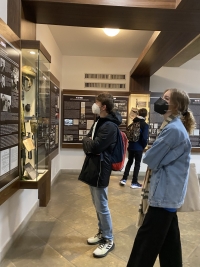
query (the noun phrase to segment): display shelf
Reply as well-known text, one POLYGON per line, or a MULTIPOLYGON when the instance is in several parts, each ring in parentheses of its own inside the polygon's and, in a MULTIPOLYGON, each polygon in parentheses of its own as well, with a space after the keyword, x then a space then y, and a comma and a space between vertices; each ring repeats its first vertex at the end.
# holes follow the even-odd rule
POLYGON ((28 180, 25 181, 21 180, 20 181, 19 189, 38 189, 38 193, 39 205, 41 207, 46 207, 50 199, 51 191, 51 183, 50 172, 47 170, 45 170, 45 173, 40 175, 39 177, 40 178, 34 181, 28 180))

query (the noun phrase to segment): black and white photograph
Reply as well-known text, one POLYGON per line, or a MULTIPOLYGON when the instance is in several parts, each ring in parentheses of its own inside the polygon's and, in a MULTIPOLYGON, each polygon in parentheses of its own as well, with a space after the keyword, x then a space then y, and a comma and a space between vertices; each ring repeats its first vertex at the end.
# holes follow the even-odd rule
POLYGON ((73 141, 73 135, 64 135, 64 141, 73 141))
POLYGON ((18 90, 19 76, 19 69, 15 67, 13 67, 11 74, 11 84, 12 90, 13 88, 16 92, 18 90))
POLYGON ((0 105, 1 111, 5 111, 10 112, 11 110, 11 96, 5 94, 1 94, 0 99, 0 105))
POLYGON ((5 59, 1 58, 0 59, 0 72, 4 73, 5 71, 5 59))
POLYGON ((1 74, 0 75, 0 89, 4 89, 5 87, 5 75, 1 74))

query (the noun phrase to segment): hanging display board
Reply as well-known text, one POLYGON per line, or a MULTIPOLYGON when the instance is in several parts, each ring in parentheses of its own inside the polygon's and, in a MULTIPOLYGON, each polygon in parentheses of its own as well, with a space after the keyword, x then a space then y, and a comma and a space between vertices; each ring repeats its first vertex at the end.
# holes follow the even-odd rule
POLYGON ((19 74, 20 54, 18 50, 16 49, 0 35, 0 189, 17 177, 19 175, 18 166, 19 138, 19 123, 20 119, 19 112, 20 108, 19 103, 20 98, 19 95, 19 74))
POLYGON ((49 132, 50 140, 50 150, 51 152, 58 148, 59 140, 59 119, 60 115, 59 102, 60 104, 59 97, 60 90, 51 80, 50 85, 50 97, 51 95, 50 104, 50 114, 51 112, 50 121, 50 134, 49 132))
MULTIPOLYGON (((192 144, 192 148, 200 148, 200 94, 189 94, 190 100, 189 109, 192 111, 196 121, 196 127, 193 132, 190 136, 191 144, 192 144)), ((149 141, 149 145, 152 145, 156 138, 158 129, 159 129, 163 121, 163 116, 155 112, 154 111, 154 103, 157 99, 163 95, 163 93, 151 93, 150 98, 150 114, 149 141)))
POLYGON ((95 101, 95 96, 72 95, 71 95, 63 95, 63 138, 62 142, 65 143, 82 143, 82 140, 84 136, 86 136, 94 122, 95 118, 95 116, 92 112, 91 108, 93 104, 95 101))

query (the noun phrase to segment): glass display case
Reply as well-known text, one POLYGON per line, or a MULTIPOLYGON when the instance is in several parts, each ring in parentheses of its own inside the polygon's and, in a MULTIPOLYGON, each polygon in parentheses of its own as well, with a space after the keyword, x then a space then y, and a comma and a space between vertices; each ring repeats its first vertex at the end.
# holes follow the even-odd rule
MULTIPOLYGON (((50 128, 50 74, 49 70, 50 66, 50 62, 46 56, 40 51, 37 41, 34 46, 31 42, 29 48, 22 48, 22 83, 21 106, 21 157, 21 179, 24 181, 39 181, 48 171, 48 164, 49 162, 48 157, 50 149, 50 140, 49 136, 50 128)), ((25 43, 25 47, 29 45, 25 43)))

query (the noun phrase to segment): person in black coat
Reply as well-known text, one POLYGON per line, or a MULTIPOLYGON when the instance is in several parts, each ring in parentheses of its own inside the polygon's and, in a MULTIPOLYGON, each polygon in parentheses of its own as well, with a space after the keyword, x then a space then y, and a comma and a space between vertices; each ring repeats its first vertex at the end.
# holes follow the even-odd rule
POLYGON ((133 175, 130 188, 131 187, 132 189, 137 188, 141 188, 142 186, 138 181, 138 176, 140 168, 141 161, 143 153, 144 150, 147 145, 148 141, 149 130, 149 126, 145 121, 145 119, 147 115, 147 111, 144 107, 138 110, 138 115, 133 119, 133 123, 140 124, 138 141, 134 142, 135 141, 129 141, 128 152, 128 161, 125 168, 124 174, 121 180, 120 181, 120 185, 125 186, 129 175, 129 172, 134 160, 135 160, 134 166, 133 175))
POLYGON ((96 121, 93 125, 88 135, 83 140, 83 149, 86 155, 86 157, 81 172, 79 176, 79 180, 89 185, 94 206, 96 210, 98 221, 98 232, 94 237, 88 238, 87 242, 89 245, 100 244, 93 252, 93 256, 99 258, 106 256, 108 252, 114 249, 112 226, 112 221, 108 204, 108 187, 112 169, 111 166, 111 155, 117 140, 118 125, 120 125, 122 121, 121 115, 113 111, 114 103, 113 96, 108 93, 102 93, 97 97, 96 102, 93 104, 92 109, 93 113, 99 115, 96 121))

